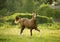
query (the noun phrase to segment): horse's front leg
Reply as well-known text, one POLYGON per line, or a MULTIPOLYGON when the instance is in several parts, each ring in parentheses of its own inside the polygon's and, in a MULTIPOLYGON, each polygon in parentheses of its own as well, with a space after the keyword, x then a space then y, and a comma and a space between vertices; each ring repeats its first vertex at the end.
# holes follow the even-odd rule
POLYGON ((32 29, 30 29, 30 34, 32 37, 32 29))

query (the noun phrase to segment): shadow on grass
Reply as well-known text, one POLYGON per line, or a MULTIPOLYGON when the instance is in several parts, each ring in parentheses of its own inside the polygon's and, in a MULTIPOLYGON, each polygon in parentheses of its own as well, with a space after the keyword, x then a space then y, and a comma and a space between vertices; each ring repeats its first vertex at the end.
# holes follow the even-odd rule
POLYGON ((9 36, 4 35, 0 35, 0 42, 10 42, 10 38, 6 38, 9 36))
POLYGON ((6 42, 6 41, 10 42, 10 39, 3 39, 5 38, 1 39, 0 37, 0 42, 6 42))

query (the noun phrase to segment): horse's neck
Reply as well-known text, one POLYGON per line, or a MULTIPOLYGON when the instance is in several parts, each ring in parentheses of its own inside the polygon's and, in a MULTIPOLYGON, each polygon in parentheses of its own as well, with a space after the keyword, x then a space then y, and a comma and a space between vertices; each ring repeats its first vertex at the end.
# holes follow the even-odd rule
POLYGON ((36 22, 36 18, 32 17, 31 21, 35 23, 36 22))

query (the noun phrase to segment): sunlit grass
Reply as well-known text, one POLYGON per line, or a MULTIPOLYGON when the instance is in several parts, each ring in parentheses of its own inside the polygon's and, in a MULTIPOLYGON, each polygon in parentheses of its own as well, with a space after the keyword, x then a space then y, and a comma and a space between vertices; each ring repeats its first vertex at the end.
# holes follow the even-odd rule
POLYGON ((1 33, 0 31, 0 41, 3 42, 60 42, 60 30, 52 30, 44 29, 40 29, 42 34, 40 37, 40 33, 34 30, 33 31, 33 36, 30 36, 30 32, 29 29, 25 29, 22 36, 20 34, 20 29, 14 28, 7 28, 9 29, 5 28, 7 29, 0 29, 1 33))

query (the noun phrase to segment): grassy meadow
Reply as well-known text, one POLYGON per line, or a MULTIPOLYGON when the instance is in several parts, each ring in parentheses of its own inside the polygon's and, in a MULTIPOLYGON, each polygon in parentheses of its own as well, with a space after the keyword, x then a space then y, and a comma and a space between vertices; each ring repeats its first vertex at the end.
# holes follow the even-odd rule
POLYGON ((8 16, 6 16, 2 18, 0 18, 0 42, 60 42, 60 22, 48 23, 40 23, 39 19, 40 15, 37 16, 38 20, 37 21, 38 25, 36 26, 40 29, 41 33, 41 36, 40 33, 35 30, 33 30, 33 36, 30 36, 30 32, 29 29, 25 29, 22 36, 21 34, 20 36, 20 27, 21 29, 20 24, 17 24, 17 26, 14 22, 16 16, 18 15, 23 18, 23 17, 27 18, 31 18, 32 17, 30 13, 15 13, 15 14, 8 16))

